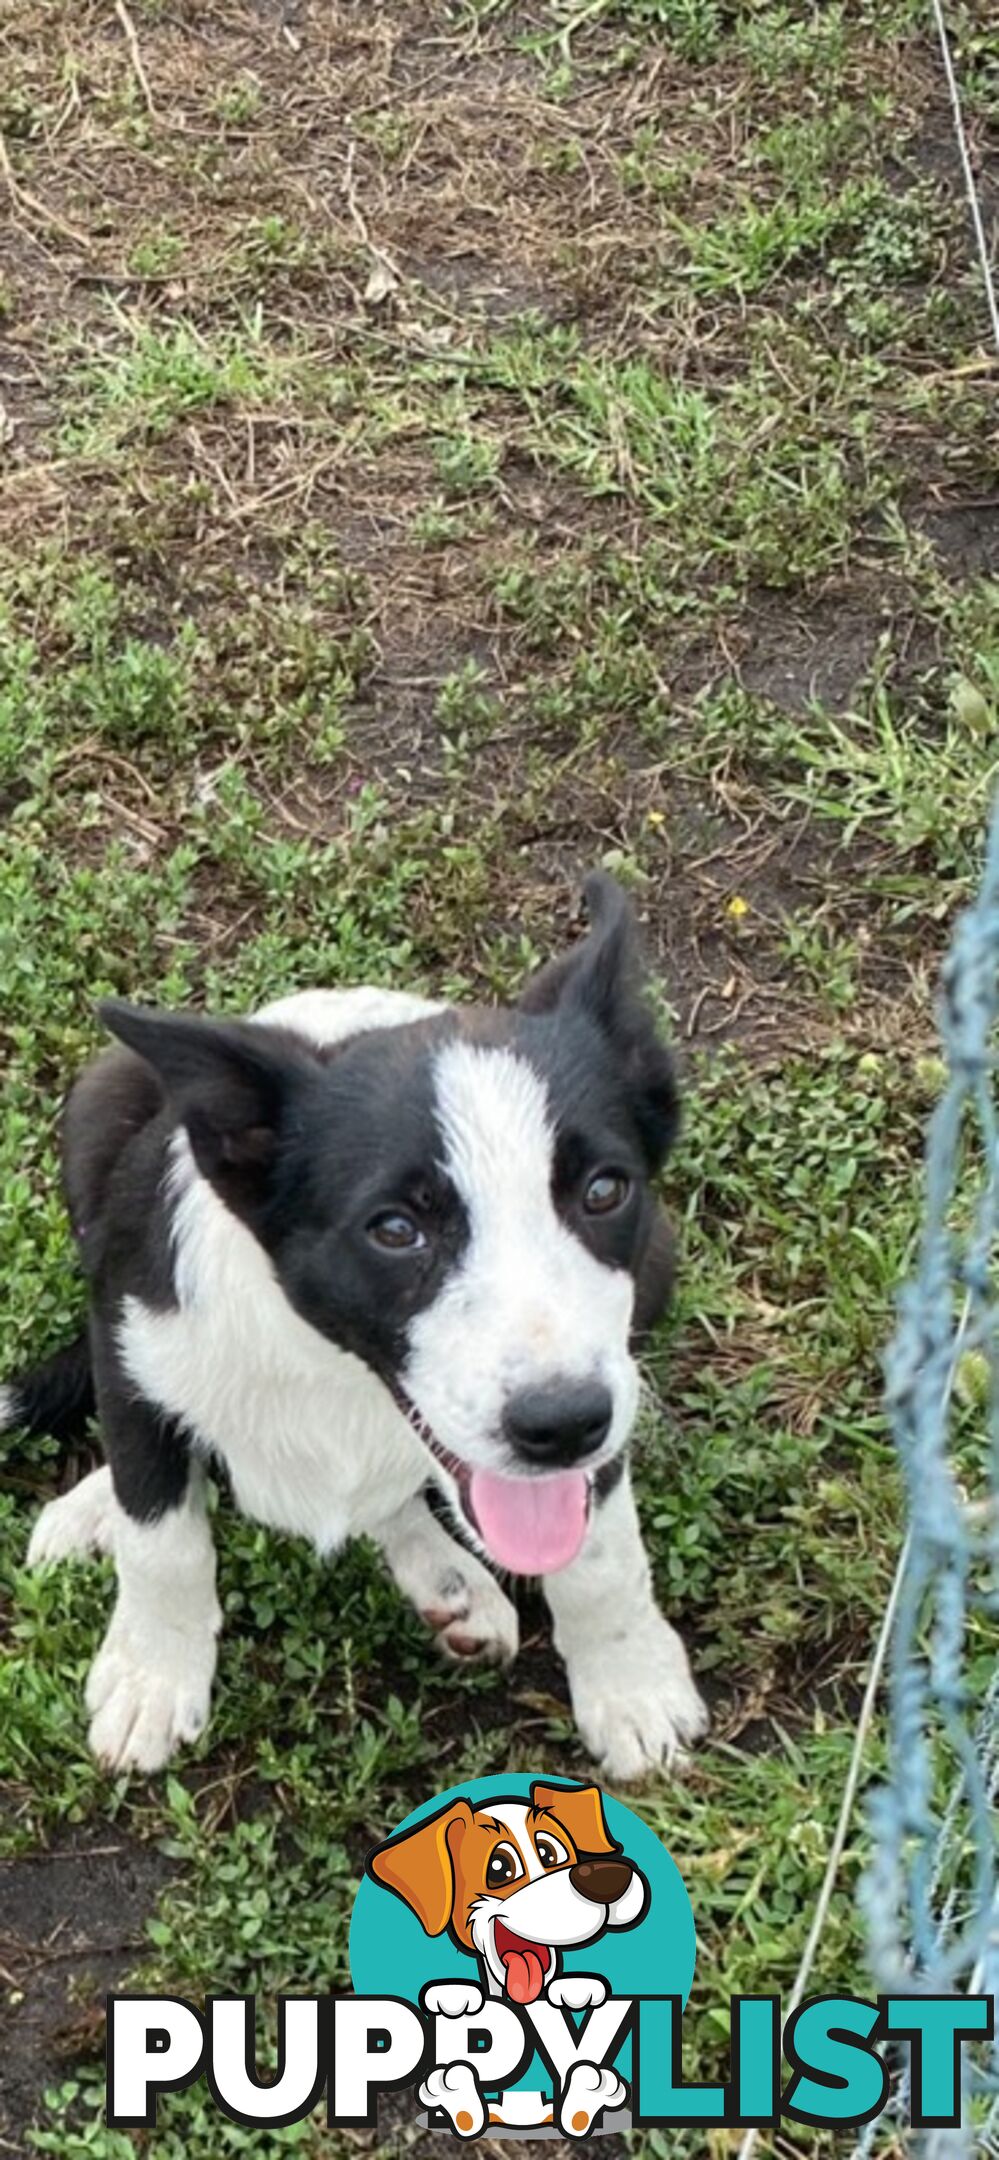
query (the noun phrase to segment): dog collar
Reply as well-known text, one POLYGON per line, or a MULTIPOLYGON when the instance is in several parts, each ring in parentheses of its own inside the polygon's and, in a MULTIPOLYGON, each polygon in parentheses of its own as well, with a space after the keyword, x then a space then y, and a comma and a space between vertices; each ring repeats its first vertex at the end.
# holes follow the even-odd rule
POLYGON ((460 1486, 468 1480, 468 1466, 440 1443, 430 1425, 411 1398, 394 1377, 383 1376, 385 1384, 396 1406, 418 1438, 428 1451, 460 1486))

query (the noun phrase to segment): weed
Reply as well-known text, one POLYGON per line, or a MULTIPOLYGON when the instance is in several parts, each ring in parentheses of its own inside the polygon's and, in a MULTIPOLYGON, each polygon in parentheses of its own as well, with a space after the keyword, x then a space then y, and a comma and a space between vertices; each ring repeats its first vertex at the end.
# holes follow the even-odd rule
POLYGON ((245 126, 256 118, 260 111, 262 100, 262 88, 259 78, 254 74, 245 71, 241 76, 218 90, 214 100, 215 112, 224 125, 235 127, 245 126))
POLYGON ((118 314, 118 325, 128 341, 79 364, 72 377, 75 413, 62 430, 62 446, 68 454, 105 453, 133 433, 153 437, 166 433, 183 417, 227 404, 260 401, 280 384, 280 369, 260 339, 259 326, 248 320, 242 330, 211 341, 186 321, 156 327, 118 314))
POLYGON ((438 441, 433 446, 436 469, 447 492, 453 495, 467 495, 489 486, 494 482, 499 469, 502 454, 500 445, 496 442, 467 433, 461 433, 438 441))
POLYGON ((138 277, 156 279, 170 276, 180 266, 184 251, 184 241, 182 236, 164 227, 150 232, 134 245, 129 260, 129 268, 138 277))

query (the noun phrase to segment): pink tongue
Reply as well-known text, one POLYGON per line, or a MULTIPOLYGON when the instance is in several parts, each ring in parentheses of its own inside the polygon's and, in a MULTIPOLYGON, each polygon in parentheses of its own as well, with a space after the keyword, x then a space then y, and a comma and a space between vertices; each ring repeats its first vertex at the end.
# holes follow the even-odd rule
POLYGON ((504 1569, 527 1575, 555 1572, 570 1563, 579 1550, 587 1527, 588 1491, 586 1476, 579 1471, 532 1479, 507 1478, 479 1469, 471 1476, 469 1496, 476 1523, 491 1557, 504 1569))
POLYGON ((537 1953, 532 1948, 519 1952, 510 1949, 503 1954, 507 1990, 514 2001, 526 2005, 537 1999, 544 1981, 545 1967, 537 1953))

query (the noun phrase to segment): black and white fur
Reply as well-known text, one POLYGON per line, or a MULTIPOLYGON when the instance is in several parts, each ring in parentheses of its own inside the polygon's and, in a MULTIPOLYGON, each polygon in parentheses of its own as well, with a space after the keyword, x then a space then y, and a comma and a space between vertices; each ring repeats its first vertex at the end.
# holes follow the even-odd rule
POLYGON ((118 1601, 87 1686, 91 1748, 110 1768, 154 1771, 206 1725, 220 1623, 204 1467, 223 1464, 239 1508, 257 1521, 306 1536, 326 1555, 363 1532, 377 1541, 395 1578, 451 1654, 511 1659, 518 1645, 515 1607, 480 1558, 463 1502, 470 1469, 533 1475, 585 1458, 593 1504, 579 1556, 543 1581, 581 1735, 610 1777, 638 1778, 700 1733, 706 1721, 681 1641, 656 1608, 628 1475, 626 1451, 639 1396, 631 1344, 664 1308, 672 1278, 669 1229, 649 1186, 673 1139, 678 1111, 672 1070, 641 996, 630 907, 609 878, 588 880, 591 933, 531 981, 511 1010, 455 1009, 400 992, 364 988, 293 995, 246 1021, 212 1021, 112 1004, 102 1014, 121 1042, 87 1069, 70 1095, 64 1126, 64 1182, 90 1292, 90 1336, 0 1393, 0 1425, 67 1431, 95 1399, 108 1462, 42 1511, 30 1547, 33 1564, 95 1549, 115 1556, 118 1601), (552 1402, 551 1426, 522 1453, 516 1406, 552 1402), (465 1542, 457 1544, 428 1500, 429 1486, 452 1508, 465 1542))

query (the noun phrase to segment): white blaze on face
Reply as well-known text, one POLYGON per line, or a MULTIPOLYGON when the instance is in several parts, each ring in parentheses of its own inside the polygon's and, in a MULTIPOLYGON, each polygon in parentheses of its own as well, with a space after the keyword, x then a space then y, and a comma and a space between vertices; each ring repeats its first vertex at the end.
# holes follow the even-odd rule
POLYGON ((552 1198, 555 1134, 546 1088, 531 1064, 511 1051, 455 1042, 444 1046, 435 1063, 436 1111, 442 1137, 441 1160, 468 1212, 469 1236, 466 1248, 433 1304, 412 1322, 405 1384, 442 1443, 471 1467, 516 1478, 518 1467, 501 1432, 504 1406, 517 1390, 562 1381, 600 1380, 610 1389, 614 1416, 604 1452, 611 1455, 624 1445, 637 1408, 638 1377, 627 1347, 634 1285, 626 1270, 601 1265, 559 1218, 552 1198))
POLYGON ((528 1822, 531 1811, 527 1802, 511 1802, 498 1803, 488 1809, 489 1817, 510 1831, 512 1842, 519 1856, 528 1879, 536 1879, 542 1876, 544 1870, 536 1848, 529 1832, 528 1822))
MULTIPOLYGON (((495 1984, 517 2002, 535 2001, 556 1974, 559 1948, 576 1947, 603 1931, 608 1909, 583 1896, 572 1883, 568 1865, 544 1866, 531 1833, 532 1811, 526 1803, 506 1802, 489 1809, 489 1815, 510 1832, 508 1841, 521 1861, 525 1880, 504 1895, 486 1894, 478 1899, 471 1923, 472 1939, 495 1984)), ((565 1861, 569 1859, 569 1845, 545 1824, 541 1834, 552 1846, 556 1841, 565 1861)))

